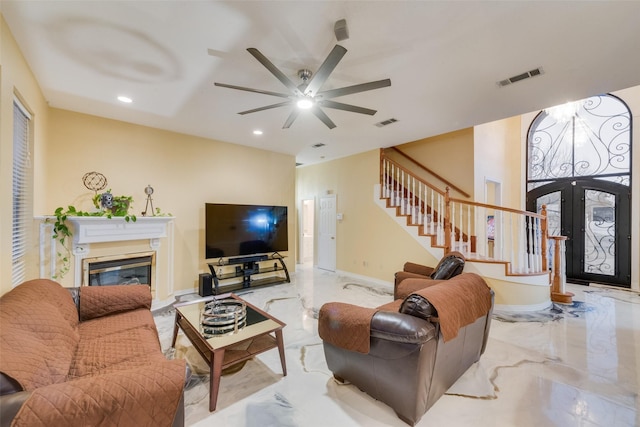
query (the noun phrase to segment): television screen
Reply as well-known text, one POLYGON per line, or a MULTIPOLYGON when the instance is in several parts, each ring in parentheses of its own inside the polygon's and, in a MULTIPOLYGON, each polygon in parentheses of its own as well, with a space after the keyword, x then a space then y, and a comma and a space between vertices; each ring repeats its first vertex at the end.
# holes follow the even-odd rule
POLYGON ((213 204, 207 203, 205 207, 205 259, 288 251, 287 206, 269 206, 226 204, 213 204))

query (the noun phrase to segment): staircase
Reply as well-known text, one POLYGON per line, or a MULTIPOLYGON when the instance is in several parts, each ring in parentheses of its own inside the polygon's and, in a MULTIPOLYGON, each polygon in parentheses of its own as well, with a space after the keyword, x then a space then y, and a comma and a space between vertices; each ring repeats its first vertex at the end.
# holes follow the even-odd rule
POLYGON ((381 149, 380 182, 374 188, 374 201, 438 260, 448 251, 455 250, 464 254, 467 260, 465 272, 474 272, 484 277, 496 294, 496 309, 508 311, 532 311, 546 308, 551 304, 549 287, 551 279, 547 246, 549 238, 547 233, 546 214, 544 210, 540 214, 470 201, 466 199, 451 197, 449 185, 443 191, 387 156, 385 151, 381 149))

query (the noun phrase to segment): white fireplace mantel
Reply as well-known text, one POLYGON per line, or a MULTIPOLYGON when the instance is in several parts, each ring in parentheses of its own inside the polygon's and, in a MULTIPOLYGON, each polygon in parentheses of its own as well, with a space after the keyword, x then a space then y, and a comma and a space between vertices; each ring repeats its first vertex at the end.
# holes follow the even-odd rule
MULTIPOLYGON (((80 286, 82 275, 82 260, 88 256, 91 244, 125 241, 148 240, 150 248, 157 251, 161 244, 161 239, 168 237, 169 262, 167 266, 167 286, 163 293, 171 294, 173 290, 173 223, 174 217, 157 216, 151 217, 137 217, 136 221, 126 221, 124 217, 114 217, 68 216, 66 220, 71 226, 73 239, 70 249, 74 256, 74 286, 80 286)), ((40 262, 41 277, 47 277, 45 265, 43 261, 47 241, 51 242, 51 234, 56 217, 52 216, 35 217, 40 221, 40 262)), ((56 244, 49 245, 50 253, 49 277, 55 277, 56 271, 56 244)))
POLYGON ((124 217, 111 217, 113 218, 99 217, 70 216, 66 219, 74 226, 73 240, 74 246, 83 244, 150 239, 157 239, 167 236, 167 225, 174 217, 137 217, 136 221, 126 221, 124 217))

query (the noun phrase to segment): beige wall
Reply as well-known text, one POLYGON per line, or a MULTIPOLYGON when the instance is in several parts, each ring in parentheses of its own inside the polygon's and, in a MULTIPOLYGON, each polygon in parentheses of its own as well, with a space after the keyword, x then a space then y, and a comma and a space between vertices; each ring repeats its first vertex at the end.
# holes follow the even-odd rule
POLYGON ((506 119, 485 124, 474 127, 474 187, 475 201, 483 203, 495 204, 493 199, 487 193, 487 181, 499 183, 501 189, 500 194, 501 206, 524 210, 524 197, 522 191, 522 180, 520 140, 520 128, 521 124, 519 116, 506 119))
MULTIPOLYGON (((401 151, 419 162, 436 174, 456 186, 469 195, 472 200, 474 196, 474 128, 467 128, 456 131, 407 143, 397 146, 401 151)), ((447 184, 439 184, 432 179, 427 178, 444 190, 447 184)), ((461 196, 452 191, 452 196, 459 197, 461 196)))
MULTIPOLYGON (((11 289, 12 200, 13 118, 13 101, 16 96, 29 111, 33 119, 31 161, 33 167, 35 195, 44 193, 42 176, 46 168, 48 107, 37 82, 21 53, 4 19, 0 16, 0 181, 0 249, 0 294, 11 289)), ((27 265, 27 276, 31 278, 37 274, 37 268, 32 262, 27 265)), ((34 208, 41 207, 41 199, 36 197, 34 201, 34 208)), ((34 245, 35 239, 31 238, 29 245, 34 245)))
POLYGON ((374 278, 387 282, 392 282, 396 271, 400 270, 406 260, 434 266, 437 261, 392 219, 384 211, 374 204, 374 186, 379 180, 379 150, 372 151, 320 164, 297 168, 297 200, 313 197, 316 201, 316 213, 319 198, 329 192, 336 195, 337 212, 343 214, 343 220, 337 222, 336 232, 337 270, 374 278))
MULTIPOLYGON (((291 212, 289 224, 290 253, 293 258, 295 237, 295 160, 292 156, 170 132, 58 109, 50 109, 48 172, 43 178, 46 183, 45 203, 40 215, 53 213, 57 207, 71 204, 82 210, 93 210, 91 199, 93 193, 85 188, 81 179, 86 172, 97 171, 106 176, 108 184, 114 195, 131 195, 134 199, 132 212, 139 215, 146 205, 145 187, 150 184, 155 190, 153 196, 154 207, 175 217, 175 265, 174 290, 179 291, 197 288, 198 273, 209 272, 204 261, 204 203, 230 203, 286 205, 291 212)), ((291 272, 295 267, 295 259, 286 260, 291 272)))
POLYGON ((632 131, 632 184, 631 207, 632 212, 631 229, 631 273, 632 279, 631 288, 640 293, 640 124, 640 85, 620 91, 611 93, 617 96, 625 102, 631 111, 633 124, 632 131))

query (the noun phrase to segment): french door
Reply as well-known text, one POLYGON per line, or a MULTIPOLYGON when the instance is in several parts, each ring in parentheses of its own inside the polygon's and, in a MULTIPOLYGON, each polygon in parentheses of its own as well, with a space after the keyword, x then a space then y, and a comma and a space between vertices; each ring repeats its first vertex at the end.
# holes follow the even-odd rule
POLYGON ((539 213, 543 204, 547 207, 549 235, 560 235, 567 236, 566 247, 566 274, 568 282, 586 284, 590 282, 600 283, 630 288, 631 276, 631 265, 630 190, 628 186, 600 179, 576 179, 574 180, 560 180, 535 188, 527 193, 527 210, 539 213))

